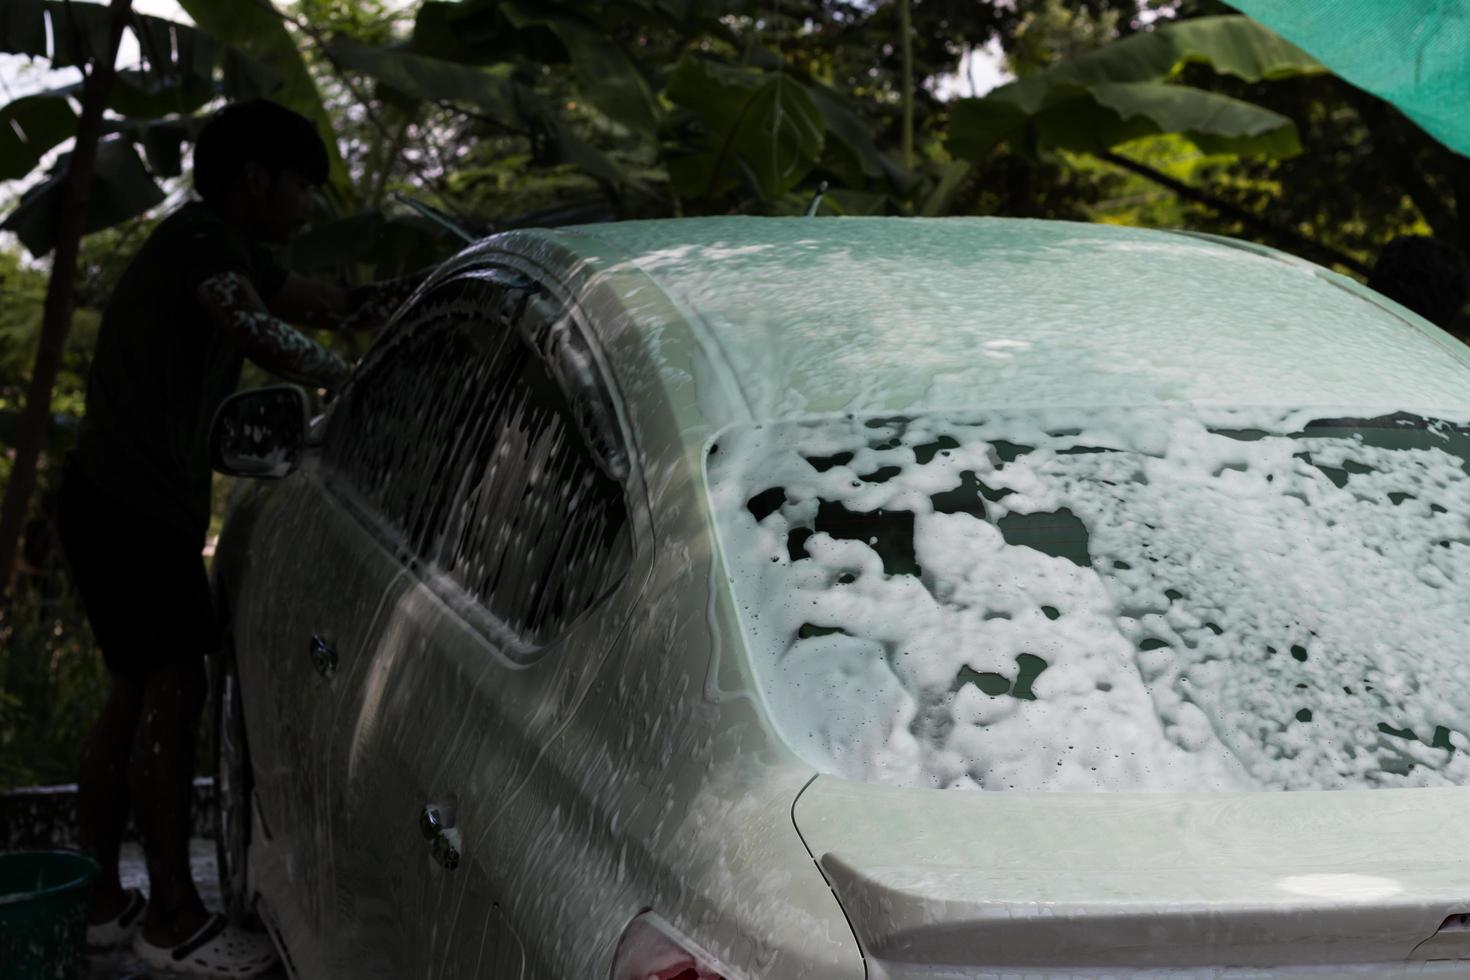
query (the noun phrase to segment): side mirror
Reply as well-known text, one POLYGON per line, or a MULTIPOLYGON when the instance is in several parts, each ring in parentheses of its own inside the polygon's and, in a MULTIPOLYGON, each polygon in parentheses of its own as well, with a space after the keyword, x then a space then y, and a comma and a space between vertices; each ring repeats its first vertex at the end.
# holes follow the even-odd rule
POLYGON ((260 478, 281 478, 294 471, 306 447, 310 401, 305 391, 296 385, 277 385, 237 393, 226 399, 216 412, 211 429, 210 444, 211 465, 216 470, 227 475, 260 478))

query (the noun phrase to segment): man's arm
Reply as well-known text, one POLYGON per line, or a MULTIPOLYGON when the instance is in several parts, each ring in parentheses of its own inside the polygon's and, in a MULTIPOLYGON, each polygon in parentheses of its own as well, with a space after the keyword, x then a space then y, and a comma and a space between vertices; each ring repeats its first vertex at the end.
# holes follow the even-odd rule
POLYGON ((288 380, 331 389, 340 386, 350 373, 350 367, 343 359, 327 350, 268 310, 247 278, 237 272, 224 272, 204 279, 197 288, 198 301, 215 324, 239 340, 249 358, 262 367, 288 380))
POLYGON ((332 284, 290 274, 268 304, 269 311, 287 322, 304 324, 313 328, 340 331, 352 331, 381 327, 427 275, 426 270, 403 277, 372 283, 350 289, 343 289, 332 284))

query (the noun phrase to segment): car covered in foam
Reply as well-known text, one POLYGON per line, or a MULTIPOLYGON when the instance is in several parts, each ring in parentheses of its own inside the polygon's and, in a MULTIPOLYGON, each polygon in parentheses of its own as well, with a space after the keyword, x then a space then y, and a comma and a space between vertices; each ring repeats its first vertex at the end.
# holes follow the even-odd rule
MULTIPOLYGON (((220 692, 222 847, 231 894, 260 911, 301 976, 739 978, 1470 975, 1470 761, 1470 481, 1470 357, 1457 340, 1344 277, 1267 249, 1205 236, 1042 221, 722 218, 623 223, 496 235, 450 260, 400 312, 310 435, 238 495, 215 559, 230 655, 220 692)), ((268 396, 242 392, 221 417, 268 396)))

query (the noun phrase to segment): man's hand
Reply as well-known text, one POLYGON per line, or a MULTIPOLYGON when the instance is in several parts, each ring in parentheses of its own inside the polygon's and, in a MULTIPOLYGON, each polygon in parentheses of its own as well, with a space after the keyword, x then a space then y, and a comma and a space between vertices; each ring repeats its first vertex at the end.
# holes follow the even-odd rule
POLYGON ((287 322, 304 324, 313 328, 337 331, 356 331, 381 327, 428 274, 426 270, 408 276, 372 283, 347 290, 327 283, 291 274, 268 304, 269 311, 287 322))
POLYGON ((345 361, 269 311, 247 278, 234 271, 208 277, 197 288, 197 298, 211 320, 221 329, 238 339, 250 359, 280 377, 315 387, 334 389, 345 381, 352 369, 345 361))

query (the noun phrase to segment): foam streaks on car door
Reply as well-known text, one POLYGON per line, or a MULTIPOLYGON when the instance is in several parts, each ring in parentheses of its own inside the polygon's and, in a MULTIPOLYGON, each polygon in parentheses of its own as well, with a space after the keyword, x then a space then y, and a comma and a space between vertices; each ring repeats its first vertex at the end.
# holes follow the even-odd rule
POLYGON ((599 663, 622 637, 630 604, 611 601, 597 608, 529 665, 517 664, 477 625, 425 585, 401 595, 381 647, 393 651, 391 675, 385 681, 374 745, 363 746, 383 797, 377 838, 384 858, 413 872, 402 876, 404 911, 416 921, 411 956, 413 975, 437 977, 537 977, 546 975, 529 956, 511 921, 524 921, 522 902, 545 902, 549 896, 513 891, 510 882, 523 879, 527 860, 548 860, 548 856, 529 854, 549 822, 565 823, 579 807, 576 788, 554 779, 567 796, 553 801, 527 783, 585 699, 599 663), (458 856, 455 868, 443 866, 444 848, 422 832, 424 807, 437 809, 458 856), (409 817, 418 822, 411 833, 403 826, 409 817))
POLYGON ((406 975, 436 976, 467 947, 474 950, 479 969, 464 976, 517 977, 522 970, 520 943, 500 909, 494 867, 485 863, 485 851, 465 832, 477 823, 471 815, 478 794, 493 795, 509 778, 507 762, 514 737, 496 705, 482 706, 480 691, 500 685, 502 672, 515 669, 496 658, 496 651, 461 623, 430 590, 421 585, 401 595, 379 648, 384 682, 366 739, 358 744, 359 767, 375 803, 362 840, 390 875, 402 918, 398 951, 406 975))
POLYGON ((327 566, 343 570, 342 589, 322 611, 313 632, 331 645, 335 666, 321 684, 311 712, 310 737, 304 754, 300 809, 306 814, 314 833, 309 859, 317 901, 315 941, 322 943, 332 976, 397 977, 391 938, 403 915, 373 861, 364 861, 355 844, 355 826, 374 801, 365 797, 349 763, 364 700, 370 697, 383 666, 378 657, 380 628, 409 580, 399 557, 367 533, 341 502, 318 485, 320 499, 315 540, 316 557, 327 566))
POLYGON ((328 963, 332 957, 322 939, 342 932, 344 924, 338 899, 338 833, 345 819, 340 803, 334 803, 334 786, 343 770, 332 749, 339 716, 365 665, 365 652, 391 573, 354 550, 350 522, 320 489, 320 460, 308 459, 301 472, 279 489, 258 525, 251 597, 251 657, 241 657, 242 687, 250 704, 257 782, 269 838, 256 844, 260 886, 301 970, 328 963))
POLYGON ((391 859, 408 835, 417 835, 416 814, 386 807, 396 788, 381 781, 384 700, 401 680, 401 657, 410 651, 392 625, 404 593, 424 570, 428 545, 451 521, 446 508, 459 471, 459 449, 476 403, 492 389, 482 363, 463 345, 459 324, 476 316, 476 298, 455 287, 426 296, 398 320, 358 371, 331 420, 324 449, 323 496, 333 502, 319 517, 332 528, 320 545, 320 559, 334 567, 359 569, 359 577, 335 602, 351 618, 334 631, 351 639, 351 653, 338 649, 344 670, 336 680, 338 695, 320 706, 312 749, 325 770, 312 819, 328 824, 322 843, 331 855, 328 875, 336 927, 320 938, 329 945, 334 975, 398 977, 406 974, 418 902, 404 902, 419 891, 419 869, 391 859))
POLYGON ((510 922, 526 896, 511 894, 506 884, 532 842, 502 833, 506 819, 529 775, 586 696, 596 669, 623 629, 629 604, 614 597, 636 587, 632 525, 615 450, 599 443, 599 418, 563 389, 592 377, 588 371, 559 371, 540 354, 540 345, 572 327, 549 303, 537 302, 463 327, 488 372, 454 434, 462 450, 447 466, 451 493, 421 525, 415 586, 400 596, 380 638, 378 657, 386 666, 367 731, 352 750, 381 805, 365 848, 402 868, 404 907, 412 924, 411 972, 421 976, 540 976, 510 922))

